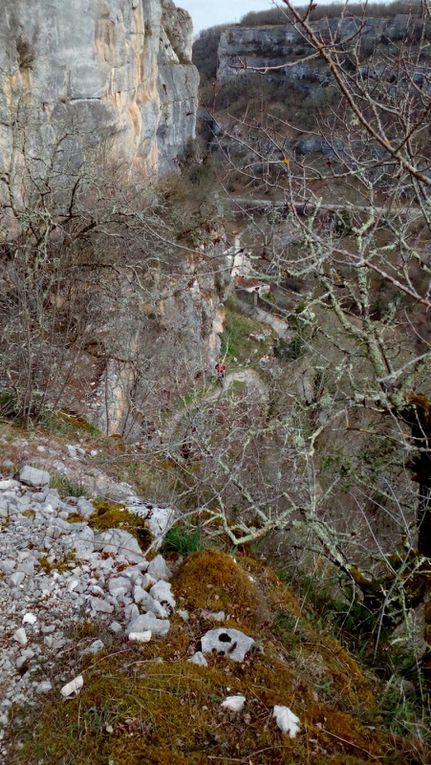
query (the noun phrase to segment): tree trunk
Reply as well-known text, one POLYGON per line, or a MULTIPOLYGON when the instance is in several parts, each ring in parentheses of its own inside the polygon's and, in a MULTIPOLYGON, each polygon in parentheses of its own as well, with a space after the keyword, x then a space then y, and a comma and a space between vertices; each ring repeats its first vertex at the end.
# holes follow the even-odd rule
POLYGON ((418 543, 418 553, 426 557, 431 558, 431 486, 429 482, 425 483, 420 483, 417 513, 418 543))

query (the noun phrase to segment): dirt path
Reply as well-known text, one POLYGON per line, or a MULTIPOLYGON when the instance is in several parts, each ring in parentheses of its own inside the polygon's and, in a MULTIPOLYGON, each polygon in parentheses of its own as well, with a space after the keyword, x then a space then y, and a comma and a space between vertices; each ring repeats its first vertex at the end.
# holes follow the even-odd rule
POLYGON ((208 404, 219 400, 227 393, 236 382, 243 384, 246 388, 244 394, 251 393, 261 402, 266 402, 268 395, 268 390, 267 386, 258 373, 252 369, 244 369, 242 370, 234 371, 227 374, 224 383, 223 388, 217 384, 212 385, 204 395, 197 396, 195 400, 183 408, 175 412, 163 428, 163 439, 166 444, 174 439, 174 435, 177 428, 181 423, 183 419, 187 417, 188 411, 195 410, 202 404, 208 404))

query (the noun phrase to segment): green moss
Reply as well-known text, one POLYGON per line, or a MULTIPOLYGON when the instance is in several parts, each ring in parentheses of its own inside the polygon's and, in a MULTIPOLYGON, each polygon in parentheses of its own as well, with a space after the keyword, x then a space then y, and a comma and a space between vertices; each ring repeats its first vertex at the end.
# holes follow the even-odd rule
POLYGON ((79 415, 75 415, 60 411, 58 411, 44 418, 40 424, 53 433, 75 437, 84 435, 88 435, 92 438, 97 438, 101 435, 100 431, 83 417, 79 415))
POLYGON ((235 301, 231 300, 226 304, 225 325, 224 330, 221 336, 221 357, 228 361, 243 364, 248 364, 266 354, 274 342, 272 333, 268 333, 268 327, 263 324, 244 316, 238 309, 235 301), (255 335, 262 335, 266 336, 264 340, 260 341, 256 339, 255 335))
POLYGON ((34 518, 36 514, 34 510, 30 509, 27 510, 22 512, 21 515, 28 518, 34 518))
MULTIPOLYGON (((403 765, 406 761, 407 743, 400 741, 394 746, 391 739, 379 729, 379 721, 375 713, 370 724, 363 723, 357 715, 321 697, 315 678, 318 650, 326 652, 324 668, 335 687, 339 681, 346 686, 358 680, 360 669, 336 641, 329 641, 304 620, 295 617, 300 608, 286 586, 260 562, 247 558, 240 565, 227 555, 213 552, 191 554, 173 581, 174 591, 192 610, 188 624, 173 620, 167 640, 131 646, 89 658, 84 670, 84 686, 78 697, 64 703, 55 692, 41 708, 13 709, 8 761, 17 765, 108 765, 207 765, 212 762, 236 762, 257 765, 362 765, 403 765), (208 656, 209 667, 198 667, 186 661, 206 628, 198 609, 224 607, 249 625, 249 633, 262 638, 263 651, 251 652, 243 663, 236 663, 219 656, 208 656), (272 718, 273 704, 287 705, 299 716, 302 732, 294 739, 281 735, 272 718), (222 710, 220 703, 226 696, 237 693, 246 695, 245 717, 222 710), (267 602, 285 608, 283 620, 268 611, 261 621, 261 590, 267 602), (304 654, 304 666, 292 654, 288 637, 297 631, 304 654)), ((84 624, 76 639, 93 636, 84 624)))
POLYGON ((73 638, 78 641, 85 638, 89 638, 94 637, 98 635, 100 631, 100 625, 93 622, 88 621, 84 621, 77 624, 73 627, 72 634, 73 638))
POLYGON ((151 661, 147 647, 143 649, 96 657, 84 672, 84 686, 79 696, 65 703, 53 697, 39 714, 28 710, 23 715, 15 712, 10 761, 18 765, 64 765, 68 763, 102 765, 111 762, 116 765, 171 764, 194 763, 204 765, 215 759, 221 762, 239 761, 265 764, 354 762, 395 764, 397 757, 385 758, 385 748, 389 743, 379 732, 364 727, 352 716, 315 701, 311 687, 295 670, 283 663, 272 650, 242 665, 214 657, 207 668, 196 667, 185 660, 151 661), (294 739, 282 735, 272 720, 271 711, 275 703, 288 704, 300 717, 302 733, 294 739), (233 715, 221 709, 220 702, 227 694, 246 694, 248 721, 246 726, 242 715, 233 715))
POLYGON ((63 573, 70 568, 70 566, 76 564, 76 555, 74 551, 69 551, 62 559, 51 562, 48 560, 47 556, 43 556, 38 559, 39 564, 44 571, 48 574, 53 571, 57 571, 59 573, 63 573))
POLYGON ((121 504, 104 499, 97 499, 92 502, 96 512, 91 516, 88 522, 90 526, 100 531, 104 531, 111 528, 120 528, 126 530, 134 536, 138 541, 144 550, 151 544, 152 536, 150 532, 144 525, 143 519, 139 515, 131 513, 121 504))
POLYGON ((186 608, 190 609, 201 608, 217 611, 224 610, 232 617, 245 625, 255 626, 268 618, 268 612, 262 594, 243 569, 229 556, 223 553, 214 551, 206 551, 191 555, 182 566, 174 582, 174 589, 177 597, 181 598, 186 608))

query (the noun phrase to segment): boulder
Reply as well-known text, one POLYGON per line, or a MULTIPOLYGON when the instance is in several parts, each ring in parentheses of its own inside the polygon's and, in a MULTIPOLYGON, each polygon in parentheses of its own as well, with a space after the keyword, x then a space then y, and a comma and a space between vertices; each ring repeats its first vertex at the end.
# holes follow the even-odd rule
POLYGON ((127 630, 128 637, 132 633, 140 633, 148 631, 151 631, 153 635, 157 636, 164 637, 168 634, 170 628, 170 624, 169 620, 157 619, 153 613, 148 613, 139 616, 130 623, 127 630))
POLYGON ((20 479, 21 483, 29 486, 38 488, 47 486, 50 481, 50 475, 47 471, 39 469, 26 465, 21 469, 20 474, 20 479))
POLYGON ((134 563, 139 563, 145 560, 138 542, 134 536, 125 530, 112 528, 106 531, 97 536, 95 540, 96 547, 106 553, 110 553, 121 554, 128 561, 134 563))
POLYGON ((239 662, 243 662, 247 654, 255 643, 254 639, 246 635, 242 632, 238 630, 229 628, 230 629, 214 629, 207 632, 201 639, 202 653, 214 653, 221 654, 234 661, 239 662))

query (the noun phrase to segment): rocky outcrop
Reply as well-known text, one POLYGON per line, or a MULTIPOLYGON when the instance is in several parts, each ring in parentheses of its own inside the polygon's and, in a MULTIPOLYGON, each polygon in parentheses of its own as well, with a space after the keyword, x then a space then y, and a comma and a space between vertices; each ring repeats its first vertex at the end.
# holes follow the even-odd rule
POLYGON ((3 173, 15 169, 24 154, 47 160, 67 136, 68 151, 63 152, 74 168, 91 156, 106 163, 122 164, 137 172, 154 173, 172 168, 176 157, 194 136, 197 100, 198 74, 191 62, 191 20, 187 13, 178 9, 168 0, 70 0, 32 0, 31 8, 26 0, 4 0, 0 21, 0 169, 3 173))
MULTIPOLYGON (((211 374, 220 352, 220 335, 223 330, 224 312, 223 305, 230 287, 229 274, 224 253, 224 242, 221 232, 215 229, 208 236, 204 244, 198 246, 194 252, 183 250, 179 251, 174 273, 158 273, 144 291, 136 290, 125 278, 116 301, 108 300, 99 339, 103 346, 104 365, 100 369, 90 356, 89 362, 94 368, 88 388, 84 411, 91 421, 107 434, 120 433, 129 438, 152 437, 180 397, 203 384, 205 375, 211 374)), ((71 408, 82 407, 82 402, 70 401, 71 408)))
MULTIPOLYGON (((329 77, 326 69, 322 68, 318 62, 301 62, 300 58, 310 53, 310 47, 304 37, 291 24, 276 26, 248 27, 231 27, 222 32, 218 51, 219 63, 217 78, 223 83, 248 73, 246 68, 281 67, 288 62, 288 67, 278 69, 267 74, 271 79, 292 81, 313 81, 325 84, 329 77)), ((325 19, 315 22, 314 27, 324 42, 335 41, 339 43, 355 41, 360 33, 361 43, 361 52, 364 57, 369 56, 376 46, 396 44, 405 39, 412 41, 419 40, 418 34, 421 28, 419 19, 413 19, 408 15, 399 14, 391 18, 370 18, 363 21, 359 18, 333 19, 325 19)), ((429 40, 431 36, 431 25, 429 22, 424 33, 429 40)))

